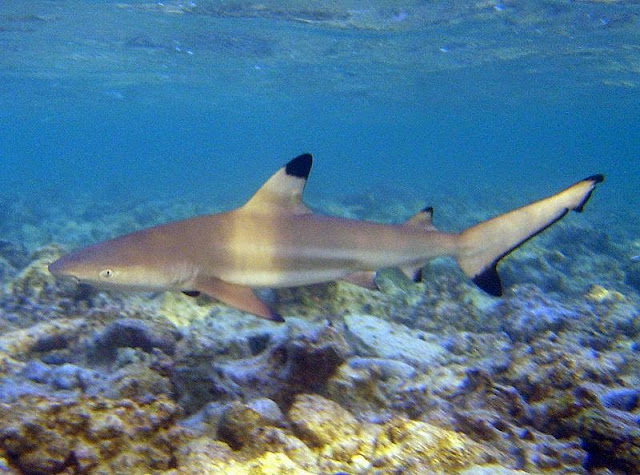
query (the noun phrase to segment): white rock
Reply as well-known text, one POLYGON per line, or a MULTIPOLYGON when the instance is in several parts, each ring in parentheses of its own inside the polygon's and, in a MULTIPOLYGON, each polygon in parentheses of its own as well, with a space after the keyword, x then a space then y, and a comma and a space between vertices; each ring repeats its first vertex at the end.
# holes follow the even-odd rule
POLYGON ((400 360, 420 369, 442 363, 446 360, 449 353, 441 344, 440 337, 423 331, 413 330, 403 325, 389 322, 370 315, 346 315, 345 320, 348 336, 360 355, 400 360))

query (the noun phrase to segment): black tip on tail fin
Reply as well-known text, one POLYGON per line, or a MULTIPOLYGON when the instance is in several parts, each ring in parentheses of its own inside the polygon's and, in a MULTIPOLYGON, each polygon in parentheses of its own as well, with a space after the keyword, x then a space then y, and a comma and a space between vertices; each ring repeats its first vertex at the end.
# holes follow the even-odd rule
POLYGON ((286 166, 286 175, 298 177, 306 180, 308 178, 312 164, 312 154, 303 154, 288 162, 286 166))
POLYGON ((498 297, 503 294, 503 290, 502 283, 496 268, 496 264, 495 263, 483 271, 472 279, 477 286, 487 293, 493 296, 498 297))
POLYGON ((593 190, 598 183, 602 183, 604 180, 604 174, 597 174, 586 178, 583 181, 585 182, 590 181, 593 183, 593 187, 578 206, 573 209, 577 212, 582 212, 586 203, 587 203, 591 196, 593 190))

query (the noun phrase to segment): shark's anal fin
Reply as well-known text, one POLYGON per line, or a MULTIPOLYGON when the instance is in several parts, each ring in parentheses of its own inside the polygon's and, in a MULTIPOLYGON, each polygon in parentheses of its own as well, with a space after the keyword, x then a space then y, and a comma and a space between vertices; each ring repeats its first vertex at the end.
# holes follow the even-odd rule
POLYGON ((425 264, 423 263, 418 267, 401 267, 400 270, 408 279, 415 283, 422 281, 422 266, 425 264))
POLYGON ((342 279, 342 280, 369 290, 378 290, 378 287, 375 281, 376 277, 376 271, 359 271, 351 274, 342 279))
POLYGON ((229 283, 213 277, 199 277, 196 282, 196 286, 197 290, 228 305, 238 309, 275 322, 284 322, 283 317, 268 306, 257 297, 251 288, 245 286, 229 283))

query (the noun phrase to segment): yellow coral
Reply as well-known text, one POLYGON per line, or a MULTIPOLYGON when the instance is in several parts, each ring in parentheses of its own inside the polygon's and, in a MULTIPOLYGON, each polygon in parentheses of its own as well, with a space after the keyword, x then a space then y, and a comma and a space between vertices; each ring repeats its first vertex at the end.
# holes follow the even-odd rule
POLYGON ((219 441, 210 441, 202 439, 189 445, 185 453, 186 457, 178 462, 179 468, 169 471, 166 475, 215 475, 219 474, 236 475, 309 475, 318 472, 307 470, 285 453, 278 451, 276 447, 271 451, 267 450, 248 458, 237 453, 233 453, 227 445, 219 441))
POLYGON ((612 291, 605 288, 599 285, 595 284, 590 287, 590 288, 586 295, 587 299, 597 303, 619 302, 625 300, 625 296, 621 293, 616 291, 612 291))
POLYGON ((183 327, 191 324, 195 321, 201 320, 207 316, 211 310, 211 305, 201 305, 198 300, 178 292, 165 292, 162 297, 157 313, 178 327, 183 327))
POLYGON ((297 396, 295 401, 290 410, 289 415, 297 432, 299 432, 302 439, 312 446, 321 446, 329 444, 338 439, 353 437, 357 430, 357 420, 348 412, 335 402, 311 394, 302 394, 297 396))
POLYGON ((358 423, 353 416, 338 405, 319 396, 306 394, 297 396, 289 412, 289 416, 301 439, 312 447, 318 455, 318 465, 320 472, 345 471, 349 473, 368 473, 373 469, 385 473, 455 473, 465 467, 481 462, 488 452, 479 445, 463 435, 424 423, 403 418, 396 418, 382 425, 358 423))
POLYGON ((156 473, 161 470, 167 470, 173 463, 173 453, 181 439, 187 436, 186 431, 175 424, 180 411, 174 403, 162 397, 142 403, 126 400, 114 401, 101 398, 81 398, 76 401, 35 396, 25 396, 11 404, 0 404, 0 457, 9 458, 23 473, 60 473, 72 459, 83 473, 93 470, 97 473, 120 473, 139 474, 152 470, 156 473))
POLYGON ((374 465, 379 466, 384 466, 392 472, 400 471, 404 473, 423 473, 427 471, 434 473, 454 473, 459 470, 474 463, 478 463, 482 451, 480 446, 461 434, 433 426, 422 422, 403 419, 395 419, 386 424, 377 438, 374 465))
POLYGON ((435 474, 456 474, 495 458, 489 449, 460 434, 421 422, 398 417, 383 424, 363 423, 336 403, 316 395, 302 394, 296 397, 288 413, 293 433, 288 429, 271 425, 279 421, 265 418, 248 406, 237 402, 223 420, 228 426, 229 444, 203 436, 198 438, 176 425, 179 409, 174 403, 161 397, 144 404, 128 400, 114 401, 98 398, 83 398, 79 401, 57 400, 39 397, 22 397, 15 405, 0 404, 0 457, 11 457, 17 466, 27 472, 50 473, 61 470, 70 458, 85 472, 142 474, 162 472, 166 475, 210 475, 222 473, 232 475, 303 475, 321 473, 347 472, 353 475, 374 473, 435 474))
POLYGON ((209 472, 212 473, 224 473, 230 475, 313 475, 313 473, 303 469, 286 455, 282 453, 265 452, 261 457, 247 462, 233 461, 226 466, 222 472, 209 472))
POLYGON ((426 423, 399 417, 383 424, 363 423, 357 421, 352 414, 334 402, 317 395, 301 394, 295 398, 288 415, 296 436, 281 428, 251 426, 252 421, 258 421, 238 405, 233 418, 244 419, 246 434, 241 449, 234 451, 222 442, 201 439, 191 442, 178 458, 177 469, 170 471, 168 475, 212 474, 255 475, 278 475, 345 472, 353 475, 402 473, 410 475, 426 473, 439 474, 457 474, 467 468, 475 467, 494 457, 490 450, 461 434, 436 427, 426 423))

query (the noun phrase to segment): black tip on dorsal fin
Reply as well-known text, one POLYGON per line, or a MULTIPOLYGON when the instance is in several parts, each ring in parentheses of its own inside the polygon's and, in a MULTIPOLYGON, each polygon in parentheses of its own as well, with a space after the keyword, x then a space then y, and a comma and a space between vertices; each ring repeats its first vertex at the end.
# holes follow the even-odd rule
POLYGON ((573 209, 577 212, 582 212, 586 203, 587 203, 590 198, 592 194, 593 190, 598 183, 602 183, 604 180, 604 174, 598 174, 590 176, 584 179, 583 182, 589 181, 593 182, 593 187, 586 195, 580 204, 573 209))
POLYGON ((241 209, 248 210, 253 210, 253 212, 271 213, 277 210, 295 214, 307 214, 312 212, 302 203, 302 195, 312 164, 312 156, 308 154, 302 154, 278 169, 256 192, 253 196, 241 209))
POLYGON ((493 264, 472 279, 475 284, 485 292, 493 296, 500 297, 503 292, 502 283, 496 268, 496 264, 493 264))
POLYGON ((288 162, 285 169, 287 175, 292 176, 298 177, 306 180, 308 178, 312 164, 312 155, 307 153, 308 154, 302 154, 288 162))

